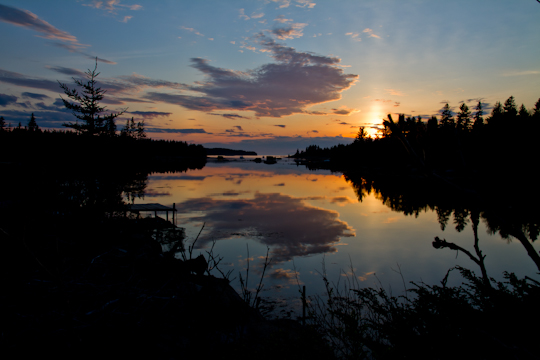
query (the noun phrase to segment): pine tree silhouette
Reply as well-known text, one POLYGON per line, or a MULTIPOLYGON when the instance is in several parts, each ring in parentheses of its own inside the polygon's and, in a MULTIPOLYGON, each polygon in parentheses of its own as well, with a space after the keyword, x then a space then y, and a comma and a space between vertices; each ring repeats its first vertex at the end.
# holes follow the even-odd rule
POLYGON ((99 105, 100 101, 103 100, 106 90, 97 87, 96 77, 101 73, 97 73, 97 57, 94 70, 89 70, 85 73, 88 81, 85 83, 72 77, 75 84, 83 88, 81 95, 76 89, 71 89, 65 84, 59 82, 60 86, 68 97, 75 102, 70 102, 62 98, 65 107, 71 110, 73 115, 79 120, 83 120, 83 123, 64 123, 63 126, 72 128, 82 133, 92 135, 104 133, 105 134, 109 133, 113 127, 110 123, 114 123, 114 119, 125 112, 127 108, 118 113, 111 113, 102 117, 100 114, 104 112, 106 108, 99 105))

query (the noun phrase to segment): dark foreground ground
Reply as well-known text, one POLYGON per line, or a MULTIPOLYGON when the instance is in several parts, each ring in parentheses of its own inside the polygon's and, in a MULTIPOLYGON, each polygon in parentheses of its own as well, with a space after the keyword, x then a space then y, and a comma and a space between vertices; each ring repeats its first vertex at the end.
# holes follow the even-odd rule
POLYGON ((180 261, 162 252, 160 244, 150 237, 150 229, 156 226, 146 221, 117 218, 91 224, 86 220, 70 220, 37 227, 16 228, 8 225, 0 231, 2 272, 0 343, 3 353, 17 354, 16 358, 52 354, 56 357, 78 358, 88 356, 130 356, 172 359, 185 357, 189 355, 210 356, 233 354, 237 358, 304 358, 318 356, 331 357, 331 353, 316 333, 292 320, 266 320, 254 309, 249 307, 229 285, 228 281, 210 276, 192 274, 180 261))

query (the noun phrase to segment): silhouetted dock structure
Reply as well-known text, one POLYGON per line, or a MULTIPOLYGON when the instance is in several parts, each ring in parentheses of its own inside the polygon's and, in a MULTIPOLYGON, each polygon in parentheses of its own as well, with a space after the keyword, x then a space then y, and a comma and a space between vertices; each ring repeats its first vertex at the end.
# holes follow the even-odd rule
POLYGON ((177 211, 174 202, 172 207, 168 207, 164 205, 157 203, 151 203, 147 204, 134 204, 130 205, 129 211, 133 213, 137 213, 138 215, 142 212, 154 212, 154 216, 157 217, 157 212, 166 212, 166 220, 169 221, 169 212, 172 212, 173 219, 173 223, 175 226, 175 212, 177 211))

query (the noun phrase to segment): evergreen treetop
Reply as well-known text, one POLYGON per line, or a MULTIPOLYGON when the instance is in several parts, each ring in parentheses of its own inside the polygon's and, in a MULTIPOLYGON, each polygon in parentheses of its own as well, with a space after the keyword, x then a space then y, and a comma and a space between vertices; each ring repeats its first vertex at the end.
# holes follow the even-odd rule
POLYGON ((85 74, 88 80, 85 84, 80 80, 73 78, 75 84, 82 88, 82 94, 75 89, 71 89, 65 84, 59 82, 60 86, 68 97, 75 102, 70 102, 63 98, 62 99, 65 107, 71 110, 73 115, 79 120, 82 120, 82 124, 77 121, 74 123, 65 123, 62 125, 71 128, 83 133, 91 135, 109 133, 113 128, 110 122, 114 123, 114 119, 125 112, 127 108, 118 113, 111 113, 102 117, 100 114, 104 112, 106 108, 98 104, 103 100, 106 90, 97 87, 96 77, 101 73, 97 73, 97 57, 94 70, 88 69, 85 74))

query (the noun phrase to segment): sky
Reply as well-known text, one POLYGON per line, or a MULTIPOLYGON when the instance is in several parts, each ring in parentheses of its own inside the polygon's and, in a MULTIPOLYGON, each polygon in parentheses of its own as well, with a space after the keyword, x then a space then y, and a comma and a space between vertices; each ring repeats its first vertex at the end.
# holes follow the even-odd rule
POLYGON ((447 102, 455 112, 463 102, 472 108, 481 100, 488 113, 495 103, 514 95, 517 104, 531 109, 540 97, 540 3, 534 0, 248 0, 161 1, 131 0, 0 0, 0 114, 10 126, 27 125, 32 112, 41 128, 67 129, 61 124, 76 121, 70 111, 64 108, 61 97, 67 99, 58 82, 74 88, 73 78, 86 81, 84 72, 95 69, 97 56, 98 86, 107 90, 102 104, 111 112, 126 111, 116 119, 119 130, 131 116, 136 121, 144 121, 149 138, 184 141, 205 146, 256 151, 260 154, 287 155, 313 144, 325 147, 351 143, 362 125, 375 137, 386 114, 429 117, 438 114, 447 102))

